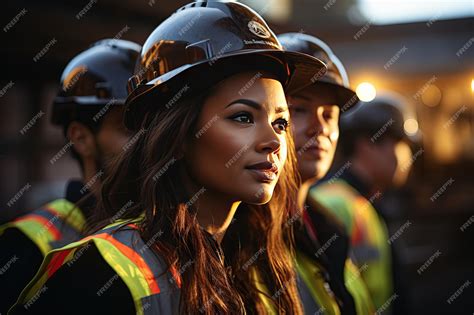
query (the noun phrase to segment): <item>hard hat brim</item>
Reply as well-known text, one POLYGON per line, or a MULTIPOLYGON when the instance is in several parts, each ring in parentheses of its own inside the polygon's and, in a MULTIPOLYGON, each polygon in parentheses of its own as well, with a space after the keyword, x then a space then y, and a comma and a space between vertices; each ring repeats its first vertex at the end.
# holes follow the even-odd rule
POLYGON ((136 130, 145 112, 151 110, 150 106, 157 107, 162 106, 177 98, 177 92, 182 91, 183 87, 189 86, 185 93, 186 97, 210 88, 217 83, 234 74, 248 70, 257 70, 273 72, 279 76, 286 93, 292 93, 312 84, 326 73, 326 65, 317 58, 298 52, 284 51, 272 49, 261 49, 259 50, 245 50, 234 53, 230 53, 210 60, 206 60, 190 65, 186 65, 173 70, 147 83, 138 85, 128 97, 126 103, 125 125, 132 130, 136 130))

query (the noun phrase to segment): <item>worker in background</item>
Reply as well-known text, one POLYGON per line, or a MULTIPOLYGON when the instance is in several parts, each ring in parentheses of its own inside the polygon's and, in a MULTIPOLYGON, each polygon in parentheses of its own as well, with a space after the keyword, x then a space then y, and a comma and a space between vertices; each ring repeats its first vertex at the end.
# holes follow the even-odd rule
POLYGON ((133 73, 135 62, 141 47, 137 44, 126 40, 105 39, 97 42, 71 60, 63 72, 59 91, 52 104, 52 123, 63 129, 66 140, 71 148, 73 156, 81 168, 82 176, 81 180, 72 180, 68 183, 64 198, 52 201, 41 207, 0 227, 0 266, 10 266, 2 272, 0 278, 0 313, 5 314, 14 303, 21 291, 35 274, 48 251, 64 246, 83 237, 82 232, 95 204, 94 191, 106 171, 107 161, 122 152, 130 136, 123 123, 124 104, 127 94, 127 80, 133 73), (81 199, 80 208, 74 205, 81 199))
POLYGON ((349 238, 344 228, 328 210, 308 195, 309 188, 317 181, 324 177, 332 164, 339 136, 339 118, 360 101, 354 91, 350 89, 348 75, 342 63, 325 42, 311 35, 299 33, 287 33, 278 36, 286 50, 305 53, 321 60, 327 65, 328 71, 323 77, 307 87, 287 96, 291 115, 291 122, 296 149, 299 175, 301 179, 298 196, 302 219, 298 221, 302 226, 295 226, 296 256, 300 293, 306 314, 366 314, 373 313, 373 305, 369 294, 353 263, 348 258, 349 238))
POLYGON ((343 157, 338 171, 326 181, 310 190, 310 195, 334 213, 345 227, 351 239, 351 252, 354 261, 357 265, 378 311, 390 312, 393 302, 404 293, 394 291, 394 283, 392 267, 392 258, 387 227, 376 206, 387 190, 403 185, 407 178, 411 164, 412 153, 410 136, 405 130, 406 122, 411 114, 406 101, 401 97, 392 93, 385 93, 366 103, 361 102, 353 111, 341 120, 340 148, 343 157))

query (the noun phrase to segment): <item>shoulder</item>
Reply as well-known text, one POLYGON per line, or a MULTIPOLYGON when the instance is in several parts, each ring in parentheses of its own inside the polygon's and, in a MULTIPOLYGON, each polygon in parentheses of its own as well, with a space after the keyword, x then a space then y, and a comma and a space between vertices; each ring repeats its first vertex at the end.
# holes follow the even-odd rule
POLYGON ((97 275, 102 279, 101 286, 97 287, 96 280, 87 280, 85 286, 99 296, 109 291, 109 287, 113 286, 116 281, 123 283, 126 292, 132 297, 136 309, 143 310, 148 304, 152 305, 156 304, 176 307, 179 303, 179 288, 181 283, 177 273, 170 272, 163 258, 150 249, 153 242, 147 244, 140 235, 136 226, 132 223, 121 222, 109 226, 85 238, 49 253, 45 259, 38 273, 22 294, 20 301, 26 301, 43 287, 48 280, 53 278, 74 279, 84 278, 89 279, 91 274, 97 275))
POLYGON ((67 200, 63 199, 59 199, 44 205, 33 211, 10 222, 0 227, 0 236, 8 230, 15 229, 21 232, 32 241, 44 255, 53 249, 61 247, 82 237, 81 231, 86 223, 80 210, 67 200))

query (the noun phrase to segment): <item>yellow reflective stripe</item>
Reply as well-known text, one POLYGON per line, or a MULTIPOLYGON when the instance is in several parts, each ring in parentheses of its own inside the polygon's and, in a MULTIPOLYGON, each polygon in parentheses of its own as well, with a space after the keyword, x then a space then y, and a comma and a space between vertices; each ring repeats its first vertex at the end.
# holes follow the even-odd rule
POLYGON ((109 229, 107 228, 115 227, 120 225, 124 225, 132 223, 137 223, 141 221, 142 220, 142 216, 140 216, 140 217, 132 219, 119 219, 101 229, 102 230, 109 229))
POLYGON ((68 200, 64 199, 59 199, 47 204, 45 207, 50 208, 56 211, 60 214, 62 219, 68 224, 78 231, 82 231, 86 223, 84 216, 81 210, 68 200))
POLYGON ((334 298, 328 292, 325 287, 325 282, 320 276, 321 270, 317 263, 311 260, 303 254, 296 250, 296 260, 295 264, 299 275, 306 285, 310 291, 311 295, 316 301, 317 304, 324 310, 324 314, 331 315, 340 315, 339 307, 336 302, 334 298))
POLYGON ((357 314, 374 314, 374 309, 373 302, 370 295, 365 283, 361 277, 361 273, 365 271, 361 269, 359 270, 349 258, 345 265, 344 275, 346 287, 353 297, 356 305, 357 314))
POLYGON ((25 218, 25 220, 16 221, 9 223, 10 227, 18 228, 21 232, 27 236, 40 250, 44 258, 44 256, 52 249, 49 242, 54 241, 53 235, 47 230, 43 224, 37 221, 30 219, 25 218))
POLYGON ((250 273, 251 271, 251 277, 253 280, 257 289, 264 293, 259 293, 259 297, 260 297, 266 309, 268 314, 278 314, 278 313, 273 302, 269 297, 270 296, 271 296, 268 291, 268 289, 261 279, 259 274, 257 270, 257 268, 251 268, 250 273))
POLYGON ((132 295, 136 309, 136 314, 142 315, 143 313, 142 298, 151 295, 151 292, 145 277, 137 266, 129 259, 124 255, 113 245, 105 239, 93 238, 95 244, 102 256, 106 261, 117 273, 125 283, 129 289, 132 295))

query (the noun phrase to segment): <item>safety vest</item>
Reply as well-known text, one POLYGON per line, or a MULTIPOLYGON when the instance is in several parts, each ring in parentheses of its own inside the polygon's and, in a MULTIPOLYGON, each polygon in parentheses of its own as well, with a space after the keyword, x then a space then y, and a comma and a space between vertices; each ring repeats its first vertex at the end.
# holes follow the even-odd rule
POLYGON ((25 304, 37 294, 58 269, 67 264, 73 264, 91 244, 95 245, 102 257, 124 282, 132 296, 137 314, 141 315, 156 314, 173 314, 178 312, 181 280, 176 270, 167 271, 166 262, 155 255, 149 247, 152 244, 145 244, 138 232, 135 224, 120 221, 110 225, 94 234, 59 249, 54 250, 47 254, 37 274, 22 292, 15 306, 25 304))
POLYGON ((351 259, 347 259, 344 270, 345 286, 352 296, 354 300, 356 308, 357 314, 361 315, 370 314, 374 314, 375 312, 374 306, 370 294, 364 281, 361 277, 363 270, 359 270, 354 264, 351 259))
POLYGON ((6 230, 10 228, 15 228, 19 230, 29 238, 40 250, 44 257, 52 249, 60 248, 65 245, 80 239, 84 236, 80 234, 85 224, 85 220, 81 211, 72 203, 65 199, 59 199, 45 205, 34 211, 13 221, 0 226, 0 236, 6 230))
MULTIPOLYGON (((45 258, 37 274, 22 292, 15 306, 24 304, 34 297, 61 266, 74 263, 92 242, 96 246, 99 252, 104 259, 123 281, 129 290, 134 302, 136 314, 140 315, 163 314, 177 314, 179 311, 181 280, 180 274, 174 268, 168 269, 164 260, 157 256, 149 247, 153 244, 146 244, 140 236, 136 224, 131 222, 118 221, 90 236, 59 249, 51 251, 45 258)), ((264 300, 268 314, 277 314, 273 304, 268 297, 261 296, 264 300)), ((262 292, 269 293, 263 283, 257 285, 262 292)), ((258 274, 253 271, 254 279, 258 280, 258 274)))
POLYGON ((351 186, 343 180, 338 179, 330 183, 324 183, 311 189, 310 192, 311 197, 316 199, 338 217, 338 218, 345 226, 351 239, 351 248, 354 258, 353 260, 359 269, 362 277, 372 298, 374 306, 377 309, 389 300, 393 293, 393 288, 391 266, 391 257, 390 248, 388 242, 388 233, 385 224, 376 211, 370 202, 351 186))
POLYGON ((296 250, 295 264, 297 272, 298 291, 306 314, 327 315, 340 315, 340 310, 333 293, 323 276, 323 270, 319 264, 315 260, 310 258, 305 254, 298 250, 296 250))

